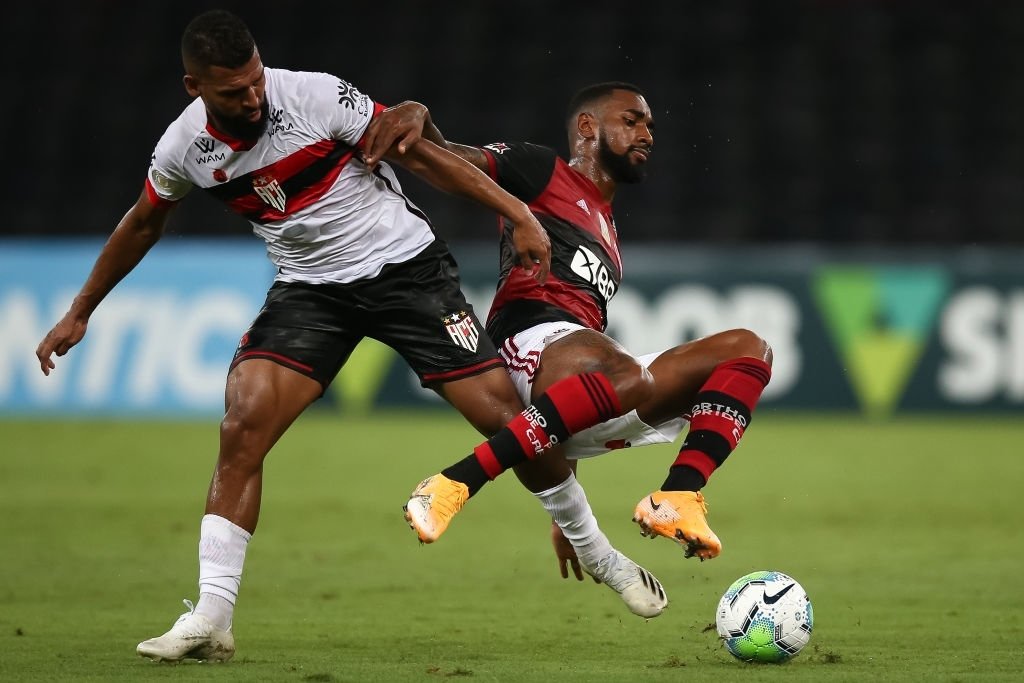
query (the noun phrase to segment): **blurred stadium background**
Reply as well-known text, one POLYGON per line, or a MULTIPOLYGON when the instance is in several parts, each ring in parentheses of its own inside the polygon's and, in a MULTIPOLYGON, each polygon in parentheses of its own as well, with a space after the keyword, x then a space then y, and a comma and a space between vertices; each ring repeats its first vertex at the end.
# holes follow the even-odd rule
MULTIPOLYGON (((737 325, 753 326, 775 345, 778 364, 767 402, 783 407, 830 407, 879 413, 933 409, 1018 411, 1024 403, 1024 126, 1024 4, 1006 2, 663 2, 616 8, 568 2, 303 4, 226 3, 249 21, 267 65, 335 72, 386 104, 412 98, 426 103, 449 138, 471 144, 524 138, 564 150, 563 111, 570 94, 586 83, 612 79, 636 82, 646 89, 659 126, 649 182, 619 191, 616 211, 626 259, 625 286, 612 307, 613 332, 637 352, 657 350, 689 337, 737 325)), ((18 6, 5 47, 26 67, 12 70, 4 113, 12 162, 4 166, 9 215, 0 227, 0 411, 27 413, 66 409, 82 412, 216 413, 224 364, 238 335, 260 304, 271 271, 246 223, 196 192, 176 212, 167 238, 100 311, 91 337, 47 383, 24 360, 86 275, 101 241, 137 196, 154 142, 188 101, 180 82, 179 35, 187 20, 210 3, 113 3, 18 6)), ((475 304, 487 307, 496 260, 493 216, 469 203, 437 192, 405 174, 407 189, 455 249, 475 304)), ((341 392, 360 405, 421 404, 426 398, 406 383, 401 365, 369 348, 368 359, 324 403, 336 403, 341 392)))
MULTIPOLYGON (((1024 5, 997 0, 923 1, 840 0, 613 3, 547 2, 417 2, 365 3, 195 2, 168 3, 17 3, 6 14, 5 48, 13 65, 3 112, 9 156, 19 163, 5 165, 5 189, 15 198, 0 229, 5 234, 41 236, 103 234, 137 192, 155 140, 186 103, 177 44, 184 24, 198 10, 218 5, 234 9, 248 20, 268 65, 335 72, 385 104, 412 98, 427 103, 447 136, 472 145, 503 139, 529 139, 565 149, 561 115, 572 91, 597 80, 629 80, 646 88, 659 125, 654 162, 648 183, 620 194, 619 221, 628 241, 734 244, 806 241, 849 244, 1024 244, 1024 131, 1024 5)), ((444 234, 459 240, 487 238, 488 216, 430 191, 416 191, 417 198, 444 234)), ((175 232, 183 236, 247 234, 247 226, 193 199, 179 213, 175 232)))
MULTIPOLYGON (((0 223, 0 435, 0 508, 6 521, 0 535, 40 578, 57 571, 57 550, 38 538, 64 539, 46 518, 54 496, 66 515, 85 514, 102 526, 119 513, 105 503, 111 473, 146 457, 149 420, 207 422, 206 439, 191 450, 212 454, 227 362, 274 274, 249 226, 197 192, 181 205, 165 238, 95 314, 88 339, 43 379, 32 350, 70 302, 111 228, 139 194, 152 146, 186 103, 177 41, 189 17, 214 5, 233 9, 249 22, 266 65, 334 72, 385 104, 411 98, 426 103, 448 138, 470 144, 526 139, 564 150, 563 108, 576 88, 602 80, 627 80, 644 87, 658 124, 649 180, 619 191, 615 206, 627 273, 611 308, 613 334, 639 354, 735 325, 755 328, 776 348, 776 372, 758 415, 762 424, 783 420, 758 447, 756 427, 748 438, 752 467, 802 466, 790 447, 795 433, 808 451, 829 437, 886 441, 890 450, 858 465, 856 444, 830 444, 821 450, 842 459, 832 470, 816 462, 799 481, 816 495, 793 508, 775 499, 770 515, 818 523, 814 539, 835 539, 834 529, 870 548, 891 527, 879 499, 860 528, 857 509, 835 512, 830 495, 874 488, 877 469, 909 450, 922 457, 894 476, 895 487, 920 494, 899 509, 908 531, 943 530, 947 542, 1001 529, 1023 479, 1019 462, 1024 426, 1024 6, 1018 2, 891 2, 862 0, 590 3, 530 2, 269 3, 22 3, 5 10, 4 186, 7 218, 0 223), (958 502, 955 521, 942 523, 950 496, 966 481, 993 507, 958 502), (60 463, 82 449, 96 468, 64 472, 60 463), (95 487, 95 496, 72 494, 79 481, 95 487), (957 440, 949 421, 962 421, 967 437, 957 440), (778 460, 755 460, 759 448, 778 460)), ((317 407, 343 440, 371 410, 375 430, 413 414, 451 421, 444 439, 469 444, 475 438, 416 383, 400 359, 378 345, 365 343, 317 407)), ((402 174, 407 190, 454 248, 472 301, 486 310, 497 260, 492 215, 402 174)), ((712 605, 719 588, 761 562, 791 559, 809 592, 850 581, 852 553, 821 565, 750 536, 734 511, 739 565, 726 564, 705 591, 712 605)), ((1001 563, 902 576, 888 601, 920 608, 928 599, 912 592, 963 581, 994 587, 1024 561, 1024 550, 1011 543, 1001 563)), ((191 590, 195 511, 212 456, 192 454, 198 483, 187 507, 160 499, 177 535, 164 543, 186 592, 191 590)), ((0 576, 0 637, 33 620, 32 596, 48 592, 7 566, 0 576)), ((1008 596, 992 594, 972 623, 974 642, 1019 650, 1021 594, 1015 592, 1009 634, 980 636, 1008 596)), ((888 622, 881 643, 826 639, 859 664, 904 634, 888 622)), ((631 506, 608 473, 593 483, 603 520, 631 506)), ((911 541, 910 531, 900 540, 912 566, 928 566, 950 548, 911 541)), ((450 458, 442 447, 430 458, 400 466, 409 486, 450 458)), ((313 434, 282 443, 301 453, 316 450, 335 430, 315 420, 313 434)), ((147 517, 158 488, 149 480, 125 504, 131 515, 147 517)), ((729 501, 769 500, 755 478, 739 476, 729 501)), ((129 603, 104 628, 141 637, 129 603)), ((278 515, 299 514, 303 484, 296 475, 294 499, 280 492, 278 515)), ((64 594, 59 601, 82 619, 98 605, 64 594)), ((969 660, 957 673, 996 681, 996 670, 969 660)), ((144 530, 114 526, 124 535, 96 539, 113 549, 144 530)), ((665 464, 646 457, 644 481, 656 483, 665 464)), ((33 655, 17 659, 14 680, 27 680, 33 655)), ((162 601, 169 597, 143 575, 132 580, 162 601)), ((933 615, 940 621, 972 610, 967 602, 933 615)), ((147 622, 163 627, 165 605, 153 605, 147 622)), ((540 518, 520 491, 507 498, 540 518)), ((847 673, 898 680, 868 667, 847 673)), ((78 648, 92 653, 104 645, 98 635, 78 648)), ((400 485, 386 496, 397 507, 405 490, 400 485)), ((861 578, 878 568, 870 562, 851 572, 861 578)), ((123 548, 118 562, 144 562, 123 548)), ((872 615, 885 624, 886 604, 872 615)))

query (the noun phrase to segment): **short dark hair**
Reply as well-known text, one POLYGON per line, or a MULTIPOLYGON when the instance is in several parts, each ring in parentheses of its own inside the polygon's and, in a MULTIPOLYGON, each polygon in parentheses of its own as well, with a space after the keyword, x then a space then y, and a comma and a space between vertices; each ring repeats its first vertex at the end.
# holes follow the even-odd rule
POLYGON ((232 69, 243 66, 252 58, 255 51, 255 42, 246 24, 237 16, 225 10, 216 9, 205 12, 192 19, 185 29, 181 41, 182 58, 187 67, 193 65, 200 67, 217 66, 232 69))
POLYGON ((567 130, 572 131, 579 113, 599 100, 607 96, 616 90, 626 90, 644 96, 642 90, 637 86, 630 83, 617 81, 609 81, 586 86, 577 92, 571 99, 567 108, 566 119, 567 130))

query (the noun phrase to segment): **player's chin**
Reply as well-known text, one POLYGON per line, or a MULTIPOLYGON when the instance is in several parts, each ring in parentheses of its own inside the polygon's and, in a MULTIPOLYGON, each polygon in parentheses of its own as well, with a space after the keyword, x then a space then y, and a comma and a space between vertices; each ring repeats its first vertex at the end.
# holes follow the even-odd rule
POLYGON ((641 164, 633 164, 620 180, 622 182, 632 184, 639 183, 645 180, 647 175, 647 169, 641 164))
POLYGON ((648 153, 640 150, 635 149, 630 151, 629 156, 628 154, 630 160, 633 165, 641 165, 646 164, 649 158, 648 153))

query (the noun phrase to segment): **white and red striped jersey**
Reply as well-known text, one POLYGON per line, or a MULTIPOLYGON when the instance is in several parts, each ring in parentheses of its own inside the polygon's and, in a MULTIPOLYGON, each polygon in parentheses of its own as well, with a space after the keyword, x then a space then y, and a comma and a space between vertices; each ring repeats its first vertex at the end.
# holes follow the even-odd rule
POLYGON ((269 118, 265 132, 255 141, 236 140, 209 126, 203 101, 197 97, 165 132, 155 148, 145 187, 153 203, 180 201, 194 186, 205 190, 251 222, 254 233, 266 242, 268 256, 277 268, 277 281, 315 283, 344 283, 376 276, 386 264, 403 262, 417 254, 435 239, 426 217, 404 195, 392 169, 382 162, 374 173, 363 164, 357 151, 370 120, 383 108, 347 82, 329 74, 266 68, 265 96, 269 106, 269 118))

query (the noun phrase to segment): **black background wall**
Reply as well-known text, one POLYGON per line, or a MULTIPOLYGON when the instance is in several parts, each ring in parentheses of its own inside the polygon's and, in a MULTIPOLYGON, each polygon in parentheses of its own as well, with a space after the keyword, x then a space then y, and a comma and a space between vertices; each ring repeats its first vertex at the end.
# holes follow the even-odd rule
MULTIPOLYGON (((4 211, 0 236, 105 235, 139 194, 153 144, 187 103, 177 42, 186 23, 196 12, 219 5, 236 11, 250 24, 266 65, 334 72, 385 104, 413 98, 429 105, 448 138, 469 144, 523 138, 565 150, 562 110, 573 91, 596 80, 628 80, 646 89, 658 126, 649 182, 621 190, 616 204, 619 228, 624 240, 720 243, 812 241, 893 244, 1024 243, 1024 2, 782 1, 604 3, 548 2, 335 2, 33 3, 4 10, 4 77, 2 117, 7 163, 3 164, 4 211)), ((494 223, 489 213, 409 179, 407 189, 447 239, 491 239, 494 223)), ((248 225, 197 195, 183 202, 170 231, 182 236, 248 234, 248 225)))

